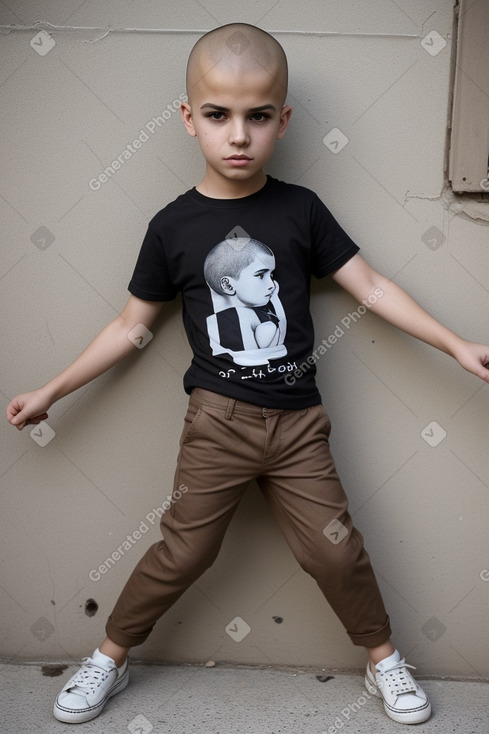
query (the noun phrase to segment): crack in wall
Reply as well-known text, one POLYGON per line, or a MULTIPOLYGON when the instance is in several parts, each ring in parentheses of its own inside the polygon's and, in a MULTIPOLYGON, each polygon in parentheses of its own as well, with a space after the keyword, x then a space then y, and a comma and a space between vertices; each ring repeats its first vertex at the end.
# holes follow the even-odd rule
MULTIPOLYGON (((184 34, 205 34, 210 29, 195 29, 187 28, 183 29, 159 28, 117 27, 111 28, 95 26, 79 26, 57 25, 41 20, 33 23, 24 25, 16 24, 0 25, 0 33, 6 35, 12 32, 35 31, 43 30, 80 32, 100 33, 104 34, 98 38, 88 42, 92 43, 102 39, 113 33, 184 34)), ((334 36, 339 37, 382 38, 402 38, 415 39, 422 38, 423 33, 421 29, 415 33, 385 33, 379 32, 375 33, 330 31, 279 30, 271 30, 267 32, 277 35, 292 35, 318 37, 334 36)))
POLYGON ((489 226, 489 195, 484 193, 478 194, 463 194, 455 193, 452 189, 450 183, 446 181, 439 195, 427 194, 411 194, 407 191, 404 198, 404 204, 413 199, 420 200, 439 201, 446 210, 457 216, 467 219, 480 226, 489 226))

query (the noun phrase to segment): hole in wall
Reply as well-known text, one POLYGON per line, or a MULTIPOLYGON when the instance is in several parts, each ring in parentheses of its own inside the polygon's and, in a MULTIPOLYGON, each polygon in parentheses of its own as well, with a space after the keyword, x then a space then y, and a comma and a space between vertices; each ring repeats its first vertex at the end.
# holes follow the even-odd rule
POLYGON ((85 606, 85 614, 90 617, 94 616, 98 610, 98 605, 97 603, 94 599, 90 598, 86 601, 85 606))

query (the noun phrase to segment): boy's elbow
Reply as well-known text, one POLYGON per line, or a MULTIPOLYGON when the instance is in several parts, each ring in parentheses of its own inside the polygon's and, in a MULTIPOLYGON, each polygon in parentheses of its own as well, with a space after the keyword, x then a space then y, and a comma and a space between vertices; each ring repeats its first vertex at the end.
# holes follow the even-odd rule
POLYGON ((153 332, 149 329, 148 325, 152 324, 152 320, 139 320, 135 318, 124 317, 122 314, 114 320, 114 327, 117 333, 117 340, 127 347, 127 351, 132 351, 133 348, 142 349, 153 339, 153 332))

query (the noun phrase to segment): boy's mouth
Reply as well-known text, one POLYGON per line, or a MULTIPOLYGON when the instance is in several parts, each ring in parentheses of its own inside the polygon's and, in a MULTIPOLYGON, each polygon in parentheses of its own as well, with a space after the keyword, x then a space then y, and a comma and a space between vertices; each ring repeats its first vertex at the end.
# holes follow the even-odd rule
POLYGON ((244 166, 248 163, 253 160, 253 159, 245 155, 233 155, 226 158, 225 160, 231 165, 239 167, 244 166))

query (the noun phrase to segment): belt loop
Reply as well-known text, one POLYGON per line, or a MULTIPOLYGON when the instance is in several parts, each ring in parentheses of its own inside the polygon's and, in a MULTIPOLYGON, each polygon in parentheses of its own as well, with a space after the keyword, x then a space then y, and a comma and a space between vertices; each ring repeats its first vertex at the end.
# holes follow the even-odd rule
POLYGON ((225 415, 225 419, 227 420, 231 420, 233 415, 234 409, 237 401, 235 399, 229 398, 227 403, 225 415))

